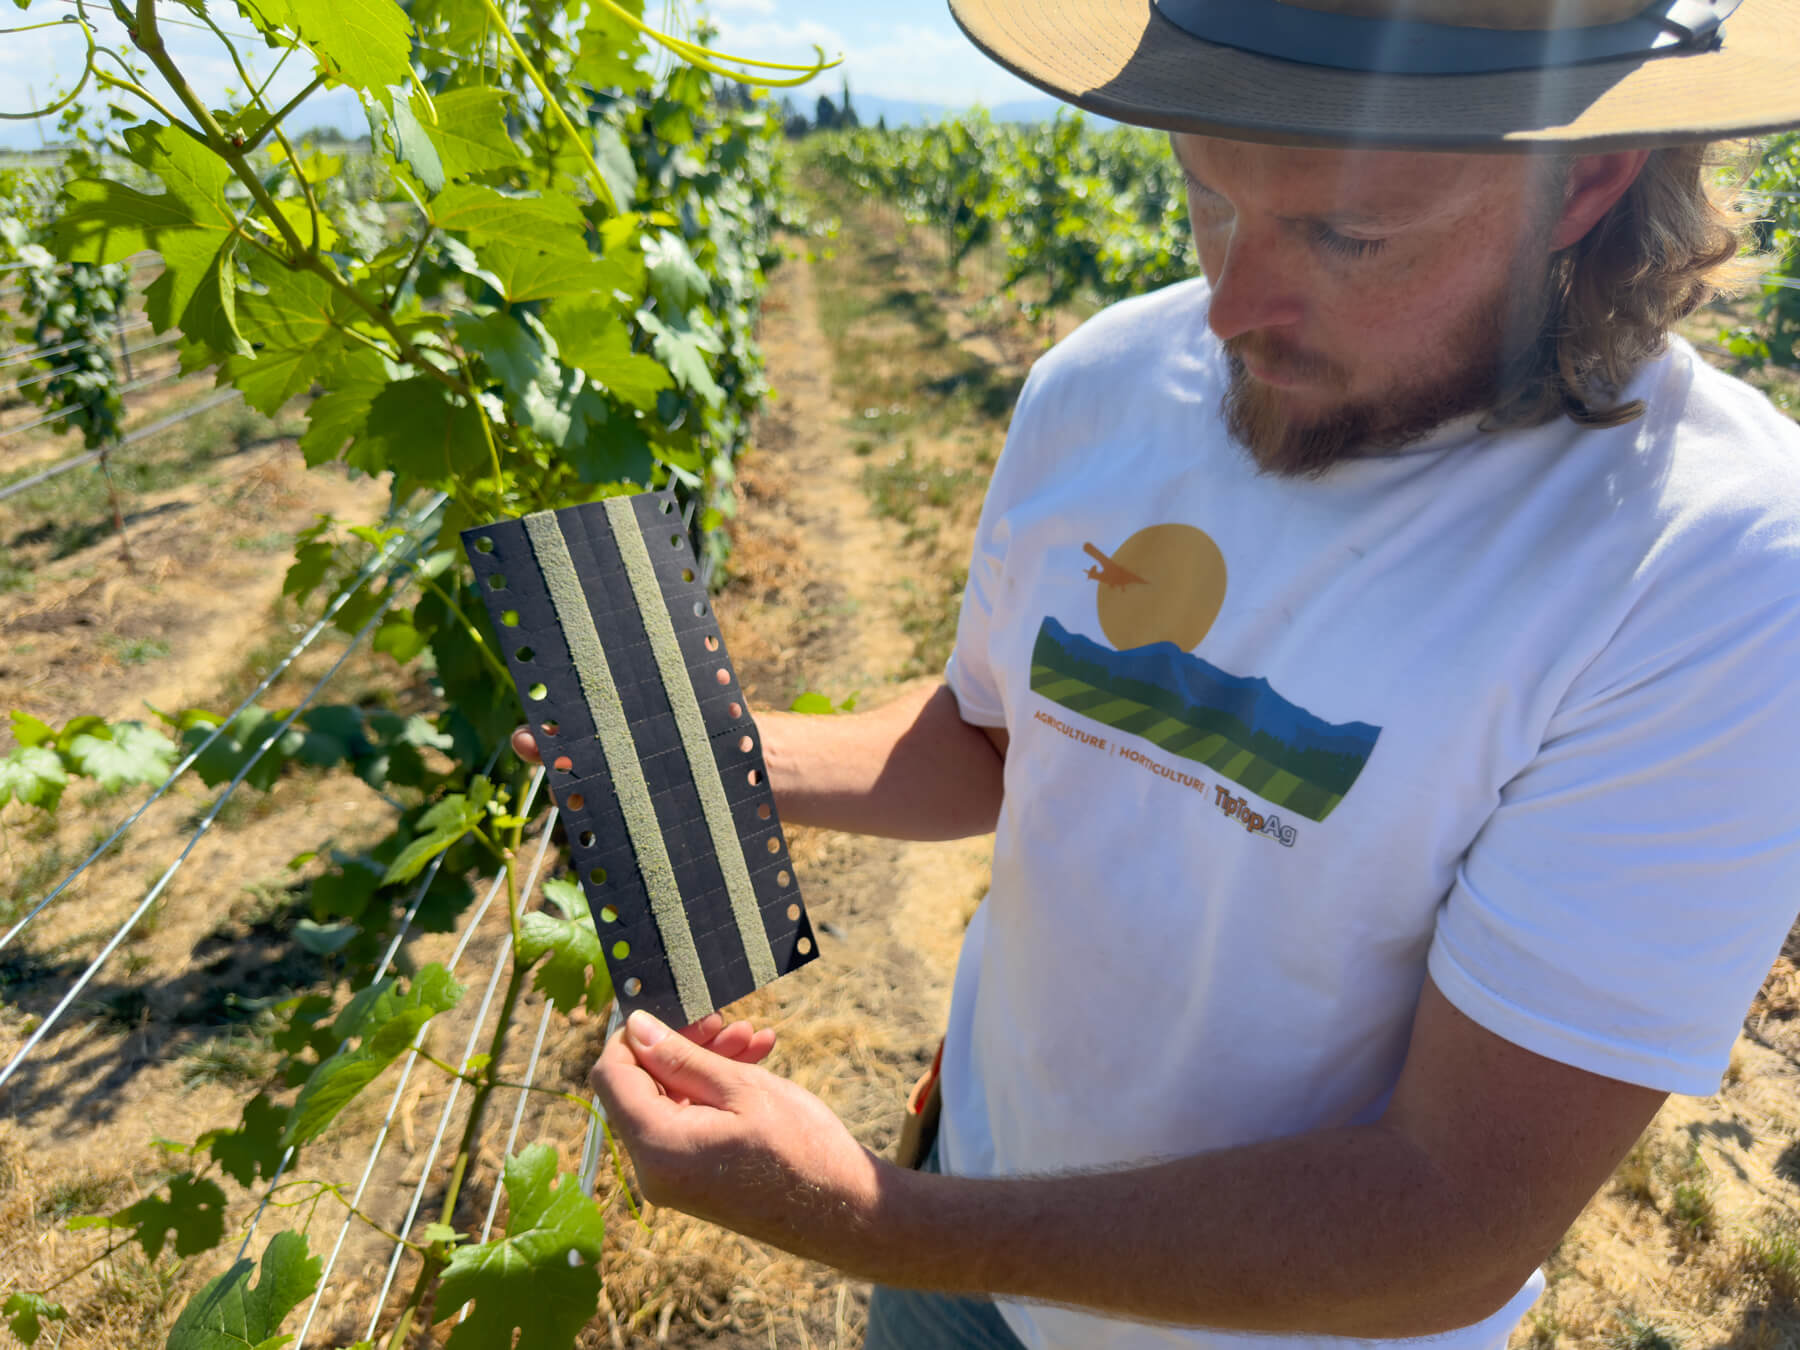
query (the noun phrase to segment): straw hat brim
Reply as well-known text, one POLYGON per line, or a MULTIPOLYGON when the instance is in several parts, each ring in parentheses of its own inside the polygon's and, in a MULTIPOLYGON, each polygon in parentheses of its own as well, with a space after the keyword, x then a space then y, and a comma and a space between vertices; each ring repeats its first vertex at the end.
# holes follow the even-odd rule
POLYGON ((1197 39, 1160 16, 1148 0, 949 0, 953 15, 971 40, 994 60, 1028 82, 1079 107, 1125 123, 1237 139, 1287 144, 1457 151, 1598 151, 1755 136, 1800 125, 1800 0, 1745 0, 1726 23, 1722 45, 1712 50, 1539 70, 1467 75, 1388 75, 1330 69, 1263 56, 1197 39))

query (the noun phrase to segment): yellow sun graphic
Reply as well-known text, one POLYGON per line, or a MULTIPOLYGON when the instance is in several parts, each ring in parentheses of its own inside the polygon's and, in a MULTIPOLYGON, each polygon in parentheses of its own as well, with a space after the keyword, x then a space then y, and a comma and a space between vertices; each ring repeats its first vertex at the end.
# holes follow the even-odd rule
POLYGON ((1211 537, 1197 527, 1176 523, 1148 526, 1129 537, 1110 557, 1090 543, 1083 550, 1098 564, 1088 570, 1088 578, 1098 581, 1098 619, 1106 637, 1116 649, 1125 650, 1168 640, 1185 652, 1198 645, 1215 621, 1225 597, 1227 577, 1224 558, 1211 537))

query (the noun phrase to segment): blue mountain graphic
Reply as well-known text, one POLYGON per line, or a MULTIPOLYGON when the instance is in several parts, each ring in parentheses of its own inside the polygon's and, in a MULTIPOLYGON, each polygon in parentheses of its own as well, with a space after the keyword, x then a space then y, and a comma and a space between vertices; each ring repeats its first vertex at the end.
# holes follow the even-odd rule
POLYGON ((1234 676, 1166 641, 1120 652, 1069 631, 1051 617, 1044 618, 1033 663, 1068 671, 1071 661, 1079 666, 1096 667, 1113 677, 1103 686, 1130 698, 1142 692, 1118 687, 1121 679, 1165 694, 1152 704, 1180 718, 1182 708, 1169 706, 1168 696, 1191 711, 1205 710, 1233 717, 1251 732, 1264 734, 1294 751, 1352 757, 1359 767, 1372 751, 1381 729, 1361 721, 1332 724, 1282 697, 1265 678, 1234 676), (1046 646, 1058 649, 1063 659, 1046 659, 1046 646))

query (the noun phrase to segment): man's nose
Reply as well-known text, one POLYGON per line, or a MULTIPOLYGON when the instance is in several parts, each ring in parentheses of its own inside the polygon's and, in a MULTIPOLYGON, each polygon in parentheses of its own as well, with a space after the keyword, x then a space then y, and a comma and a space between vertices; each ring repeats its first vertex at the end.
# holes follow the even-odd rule
POLYGON ((1208 324, 1222 342, 1261 330, 1277 329, 1298 323, 1304 313, 1304 299, 1295 282, 1292 263, 1274 241, 1257 239, 1241 233, 1235 234, 1225 249, 1220 267, 1207 270, 1212 292, 1208 324))

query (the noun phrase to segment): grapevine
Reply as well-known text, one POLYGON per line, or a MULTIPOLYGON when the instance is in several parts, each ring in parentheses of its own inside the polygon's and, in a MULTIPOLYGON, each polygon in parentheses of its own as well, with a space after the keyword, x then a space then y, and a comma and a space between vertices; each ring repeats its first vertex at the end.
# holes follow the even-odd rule
POLYGON ((1035 321, 1077 295, 1106 302, 1152 290, 1189 276, 1193 269, 1181 176, 1161 134, 1123 126, 1096 132, 1076 113, 1028 126, 1001 125, 978 113, 944 124, 918 128, 838 130, 809 139, 804 150, 813 164, 899 205, 913 223, 935 225, 943 232, 946 258, 953 273, 975 251, 991 244, 1004 250, 1007 266, 1001 284, 1035 321))
MULTIPOLYGON (((311 875, 299 941, 325 959, 351 997, 312 993, 277 1008, 276 1065, 237 1119, 183 1146, 175 1173, 133 1205, 70 1222, 108 1235, 91 1265, 128 1246, 188 1260, 236 1243, 239 1254, 180 1311, 168 1336, 171 1350, 284 1341, 283 1323, 319 1290, 324 1266, 304 1226, 281 1231, 252 1259, 247 1228, 231 1229, 228 1187, 263 1196, 273 1217, 336 1207, 409 1250, 414 1272, 378 1343, 399 1348, 421 1324, 459 1316, 451 1347, 568 1347, 599 1308, 601 1214, 547 1147, 506 1158, 507 1231, 478 1240, 459 1210, 494 1096, 526 1088, 497 1076, 508 1033, 528 981, 558 1010, 601 1010, 612 997, 593 920, 574 882, 546 881, 540 907, 521 860, 530 839, 549 844, 535 776, 508 748, 518 715, 504 661, 455 540, 470 524, 672 484, 716 558, 733 470, 766 389, 753 331, 769 241, 774 126, 744 84, 797 84, 823 68, 745 61, 645 25, 640 3, 471 0, 254 0, 239 11, 270 47, 315 66, 314 80, 278 107, 248 78, 239 104, 210 108, 165 44, 159 0, 112 1, 136 60, 158 72, 175 99, 156 99, 123 55, 99 46, 79 4, 90 59, 80 79, 134 112, 115 130, 122 159, 88 155, 65 184, 38 245, 55 276, 114 297, 120 265, 143 253, 161 260, 144 309, 157 333, 178 335, 185 369, 206 368, 267 416, 310 394, 300 449, 311 467, 340 461, 389 483, 393 510, 377 524, 320 520, 300 537, 284 591, 395 661, 427 670, 438 710, 408 717, 348 704, 158 711, 158 723, 78 717, 59 727, 13 713, 14 751, 0 759, 0 803, 53 812, 72 780, 119 788, 192 772, 208 785, 269 790, 291 766, 346 769, 400 808, 394 831, 365 851, 295 858, 311 875), (306 1151, 402 1055, 472 1093, 435 1222, 390 1233, 333 1182, 307 1177, 306 1151), (448 963, 390 973, 406 932, 451 927, 476 901, 470 877, 486 873, 505 893, 510 961, 489 1042, 454 1061, 425 1050, 426 1029, 466 996, 448 963), (355 90, 369 117, 371 153, 356 166, 288 134, 308 95, 330 83, 355 90), (663 78, 650 75, 653 42, 682 58, 663 78)), ((13 1290, 0 1313, 27 1346, 81 1312, 62 1290, 13 1290)), ((91 435, 113 435, 100 403, 81 425, 91 435)), ((233 38, 208 22, 225 53, 246 74, 233 38)))

